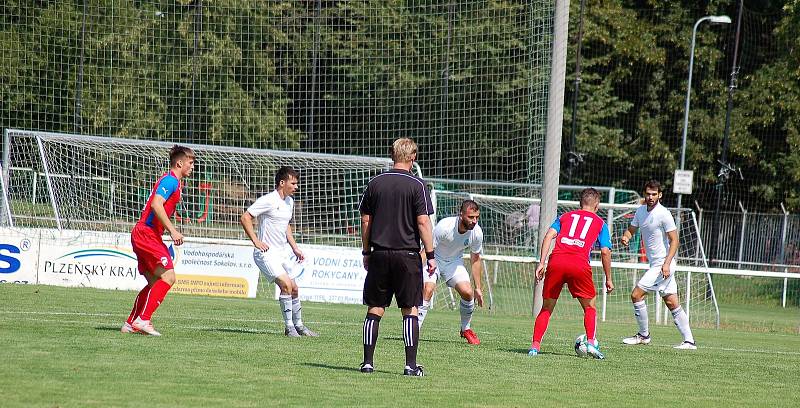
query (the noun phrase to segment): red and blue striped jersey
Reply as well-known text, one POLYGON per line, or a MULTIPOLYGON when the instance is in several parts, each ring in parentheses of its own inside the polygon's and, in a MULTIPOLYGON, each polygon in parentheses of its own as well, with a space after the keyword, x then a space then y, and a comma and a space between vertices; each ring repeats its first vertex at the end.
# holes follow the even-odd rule
POLYGON ((155 215, 151 207, 152 201, 157 194, 165 199, 164 208, 168 217, 173 217, 177 204, 180 200, 181 188, 181 183, 171 170, 161 176, 155 184, 152 190, 138 223, 142 223, 153 229, 158 236, 163 235, 164 227, 155 215))

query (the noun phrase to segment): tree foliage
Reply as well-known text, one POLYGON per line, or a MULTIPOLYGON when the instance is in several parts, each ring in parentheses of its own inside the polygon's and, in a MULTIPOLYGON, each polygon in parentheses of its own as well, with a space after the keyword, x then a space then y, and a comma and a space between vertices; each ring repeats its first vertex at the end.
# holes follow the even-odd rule
MULTIPOLYGON (((0 126, 200 143, 352 154, 385 155, 384 148, 399 133, 414 136, 426 148, 420 158, 423 168, 439 168, 438 176, 505 181, 535 181, 540 162, 529 151, 541 148, 546 110, 530 101, 546 98, 547 89, 532 87, 532 79, 548 77, 550 36, 536 25, 553 17, 534 13, 533 1, 430 2, 406 0, 299 1, 197 0, 91 0, 53 1, 6 0, 0 8, 0 126)), ((584 163, 570 172, 565 159, 563 182, 637 189, 649 178, 662 179, 670 190, 673 171, 679 167, 690 42, 694 21, 705 15, 726 14, 736 19, 739 1, 587 0, 581 49, 583 59, 573 144, 572 125, 579 0, 572 1, 564 128, 565 149, 581 153, 584 163)), ((800 209, 800 19, 799 0, 746 2, 739 54, 741 70, 733 94, 728 161, 741 170, 745 180, 733 177, 725 184, 724 205, 729 209, 742 200, 750 210, 800 209)), ((718 179, 736 25, 712 26, 706 23, 697 32, 685 167, 695 171, 695 199, 705 208, 712 208, 718 179)))
MULTIPOLYGON (((673 171, 679 167, 691 36, 694 23, 705 15, 730 15, 734 24, 723 26, 701 24, 697 31, 685 169, 695 171, 694 199, 704 208, 713 208, 718 183, 735 38, 738 1, 676 4, 648 1, 587 2, 582 45, 582 71, 577 114, 576 151, 584 156, 584 163, 572 171, 572 184, 606 185, 637 189, 648 179, 655 178, 665 182, 669 202, 673 171)), ((726 180, 723 197, 724 207, 735 209, 739 200, 750 210, 777 210, 782 202, 794 211, 799 209, 797 129, 800 122, 800 73, 797 52, 800 22, 798 2, 790 1, 784 5, 779 2, 746 3, 738 52, 738 79, 734 88, 729 135, 728 162, 741 170, 742 180, 735 171, 726 180)), ((574 67, 580 2, 574 1, 572 5, 569 67, 574 67)), ((571 138, 572 104, 565 105, 565 139, 571 138)), ((574 91, 568 86, 567 101, 575 97, 574 91)), ((570 83, 576 78, 573 74, 567 78, 570 83)), ((566 159, 562 168, 569 169, 566 159)))

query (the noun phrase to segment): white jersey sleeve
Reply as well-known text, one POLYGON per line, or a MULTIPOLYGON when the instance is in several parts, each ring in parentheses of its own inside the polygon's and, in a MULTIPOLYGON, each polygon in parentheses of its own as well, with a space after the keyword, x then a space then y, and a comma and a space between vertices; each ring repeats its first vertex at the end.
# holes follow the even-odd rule
POLYGON ((667 233, 678 230, 673 217, 669 210, 662 206, 661 207, 663 210, 660 218, 662 219, 664 233, 665 232, 667 233))
POLYGON ((639 219, 641 216, 641 210, 644 209, 645 217, 647 213, 646 208, 646 206, 641 206, 635 211, 634 216, 631 221, 631 226, 638 228, 639 228, 641 223, 639 219))
POLYGON ((251 214, 253 217, 257 217, 266 212, 269 212, 273 207, 272 202, 269 198, 269 195, 263 195, 257 199, 254 203, 247 208, 247 212, 251 214))
POLYGON ((478 254, 482 254, 482 250, 483 234, 481 227, 477 224, 472 231, 472 237, 470 241, 470 247, 471 253, 478 254))

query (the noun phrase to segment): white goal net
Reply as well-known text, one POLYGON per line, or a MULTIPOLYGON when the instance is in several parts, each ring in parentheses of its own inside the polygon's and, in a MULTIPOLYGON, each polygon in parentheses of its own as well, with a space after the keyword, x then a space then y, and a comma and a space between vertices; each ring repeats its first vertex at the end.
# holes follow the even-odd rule
MULTIPOLYGON (((504 313, 531 314, 533 305, 534 271, 539 258, 538 237, 539 199, 507 197, 437 190, 434 194, 439 218, 456 214, 461 201, 468 198, 477 202, 481 212, 479 223, 484 231, 485 287, 484 296, 488 298, 487 287, 491 290, 492 309, 504 313)), ((597 254, 593 255, 592 262, 598 293, 598 307, 602 320, 633 321, 630 293, 647 266, 637 235, 628 247, 623 247, 618 239, 629 224, 637 205, 602 203, 598 213, 607 223, 612 234, 612 272, 616 290, 607 296, 603 292, 603 272, 597 254)), ((694 324, 714 326, 718 323, 718 312, 711 274, 707 272, 704 250, 695 218, 691 210, 669 209, 678 221, 681 243, 678 254, 678 270, 677 275, 680 299, 694 324)), ((671 321, 659 297, 649 296, 647 300, 655 315, 656 323, 671 321)), ((577 302, 562 302, 557 312, 559 316, 580 316, 581 312, 577 302)), ((559 200, 559 214, 579 208, 579 202, 559 200)), ((448 307, 448 296, 438 296, 436 307, 448 307)), ((565 287, 562 297, 569 300, 571 296, 565 287)))
MULTIPOLYGON (((140 215, 154 182, 169 168, 168 153, 172 143, 15 130, 6 130, 4 147, 3 186, 8 191, 3 196, 4 226, 123 232, 129 231, 140 215)), ((388 159, 185 144, 195 150, 197 158, 194 174, 184 182, 181 202, 176 212, 175 220, 186 237, 246 239, 239 224, 240 215, 256 198, 274 189, 274 175, 279 166, 292 166, 300 172, 300 187, 296 195, 295 225, 297 238, 305 243, 360 247, 358 200, 369 179, 392 166, 388 159)))

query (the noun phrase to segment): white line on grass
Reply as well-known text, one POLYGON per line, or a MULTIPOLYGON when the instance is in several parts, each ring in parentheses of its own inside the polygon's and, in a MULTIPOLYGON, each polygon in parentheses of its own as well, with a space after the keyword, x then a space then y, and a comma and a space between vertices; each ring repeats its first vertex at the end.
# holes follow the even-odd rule
MULTIPOLYGON (((0 314, 17 315, 30 315, 57 316, 61 315, 74 316, 101 317, 114 317, 127 316, 128 313, 123 314, 119 313, 96 313, 74 312, 49 312, 27 311, 0 311, 0 314)), ((283 320, 275 319, 252 319, 230 318, 206 318, 186 316, 174 316, 170 315, 169 319, 190 320, 217 321, 249 322, 262 323, 283 323, 283 320)), ((361 323, 321 322, 307 321, 310 323, 330 325, 347 325, 360 326, 361 323)), ((31 321, 36 319, 27 319, 31 321)))
MULTIPOLYGON (((0 315, 59 316, 111 317, 120 318, 120 325, 129 314, 113 313, 62 312, 56 311, 22 311, 0 310, 0 315)), ((182 320, 212 322, 220 322, 231 323, 231 322, 248 323, 283 324, 283 320, 279 319, 250 319, 219 317, 211 318, 205 317, 205 318, 190 316, 179 316, 170 315, 167 319, 174 320, 182 320)), ((362 321, 354 322, 318 321, 304 320, 307 324, 315 326, 339 326, 362 327, 362 321)), ((17 317, 16 320, 37 321, 61 321, 73 323, 86 323, 84 321, 45 320, 40 318, 33 318, 17 317)), ((452 329, 438 328, 430 327, 425 330, 431 332, 452 332, 452 329)), ((206 327, 190 326, 178 326, 176 327, 190 329, 203 329, 206 327)), ((492 335, 493 332, 480 331, 478 333, 492 335)), ((252 329, 240 329, 243 331, 252 329)))
MULTIPOLYGON (((60 316, 114 317, 127 316, 127 314, 103 313, 69 312, 45 311, 20 311, 0 310, 0 314, 11 315, 60 316)), ((284 322, 279 319, 251 319, 229 318, 204 318, 188 316, 170 316, 169 319, 197 321, 210 321, 252 323, 268 323, 275 324, 284 322)), ((701 346, 701 350, 717 350, 729 352, 770 354, 787 355, 800 355, 800 352, 753 349, 740 349, 725 347, 701 346)), ((280 333, 277 331, 262 330, 247 328, 192 326, 178 325, 177 328, 200 330, 233 330, 256 333, 280 333)), ((361 322, 355 323, 320 321, 306 321, 310 324, 317 325, 342 326, 361 326, 361 322)), ((32 318, 17 318, 17 320, 48 322, 77 323, 75 324, 87 323, 84 321, 52 320, 32 318)), ((427 327, 425 331, 446 332, 452 331, 447 329, 427 327)), ((568 341, 572 339, 551 336, 551 340, 562 341, 568 341)), ((652 345, 650 347, 671 348, 671 345, 652 345)), ((483 335, 492 335, 492 332, 478 331, 483 335)), ((781 334, 770 334, 771 336, 781 334)))

